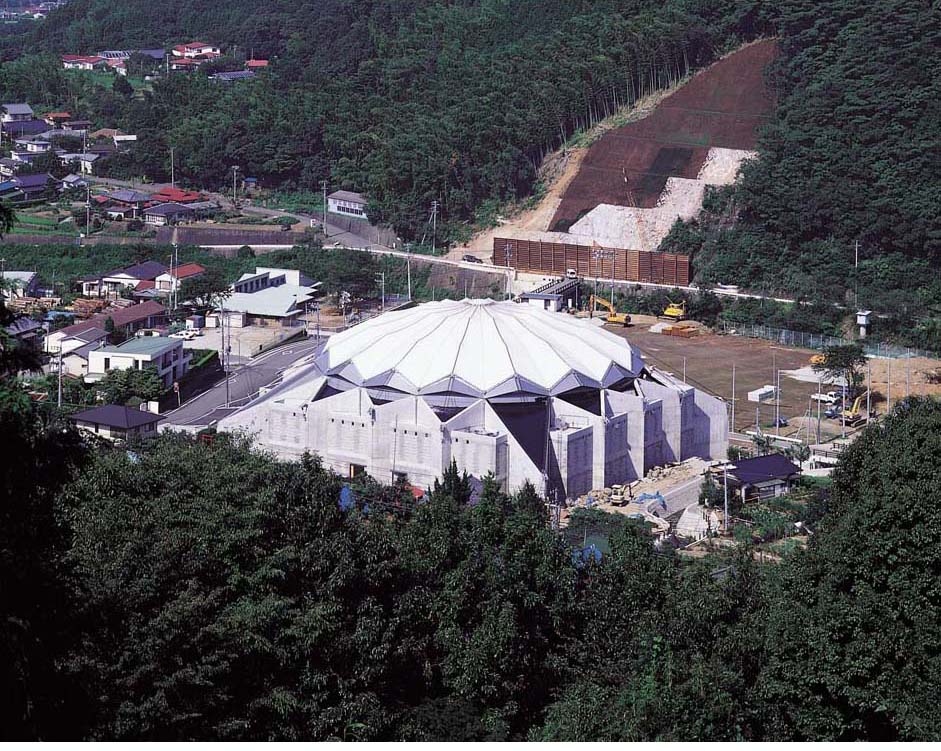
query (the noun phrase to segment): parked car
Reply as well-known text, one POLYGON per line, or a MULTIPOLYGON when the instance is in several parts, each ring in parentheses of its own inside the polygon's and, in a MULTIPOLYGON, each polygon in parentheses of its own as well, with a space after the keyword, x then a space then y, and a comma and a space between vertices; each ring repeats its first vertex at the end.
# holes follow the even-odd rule
POLYGON ((786 427, 790 424, 787 419, 783 417, 779 417, 775 422, 775 427, 786 427))
POLYGON ((482 259, 470 254, 466 254, 461 257, 464 262, 477 263, 483 263, 482 259))
POLYGON ((189 341, 196 337, 196 333, 191 330, 182 330, 177 332, 169 334, 169 338, 181 339, 189 341))

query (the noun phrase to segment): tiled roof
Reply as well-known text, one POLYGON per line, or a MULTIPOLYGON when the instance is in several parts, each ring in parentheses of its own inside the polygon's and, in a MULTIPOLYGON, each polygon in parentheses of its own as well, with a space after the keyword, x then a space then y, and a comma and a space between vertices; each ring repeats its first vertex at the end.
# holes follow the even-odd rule
POLYGON ((161 419, 160 416, 140 410, 118 405, 105 405, 80 412, 72 415, 70 419, 75 422, 88 422, 115 428, 127 429, 157 422, 161 419))

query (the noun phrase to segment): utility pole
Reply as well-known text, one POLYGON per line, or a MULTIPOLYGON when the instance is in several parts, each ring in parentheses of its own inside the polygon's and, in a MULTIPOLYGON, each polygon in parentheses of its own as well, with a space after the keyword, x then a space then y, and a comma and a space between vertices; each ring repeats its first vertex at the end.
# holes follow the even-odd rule
POLYGON ((86 231, 85 236, 88 237, 90 233, 90 184, 86 183, 86 231))
POLYGON ((327 188, 328 184, 327 180, 321 180, 322 197, 322 211, 323 215, 322 224, 322 230, 325 238, 329 237, 327 229, 327 188))
POLYGON ((728 489, 728 462, 725 463, 724 470, 724 479, 723 483, 724 487, 724 530, 727 535, 729 528, 729 512, 728 489))
POLYGON ((886 404, 886 412, 888 413, 891 408, 891 357, 886 358, 887 374, 886 404))
POLYGON ((410 266, 411 244, 409 241, 406 245, 407 269, 407 278, 408 300, 411 301, 412 299, 412 292, 411 277, 410 266))
POLYGON ((871 363, 867 358, 867 426, 871 419, 871 395, 872 391, 871 376, 871 363))
POLYGON ((174 151, 174 147, 170 147, 171 167, 171 187, 175 187, 175 170, 174 151))
POLYGON ((62 342, 60 342, 58 352, 58 373, 57 396, 57 405, 60 410, 62 406, 62 342))
POLYGON ((433 230, 432 251, 432 255, 436 255, 436 232, 437 216, 439 204, 437 200, 432 201, 432 220, 433 230))
POLYGON ((854 303, 858 311, 858 276, 859 254, 859 243, 857 239, 855 243, 855 252, 854 275, 854 303))
POLYGON ((821 441, 821 400, 819 397, 821 393, 822 383, 822 376, 818 375, 818 388, 817 409, 817 423, 816 438, 818 445, 821 441))
POLYGON ((847 404, 846 403, 846 383, 844 377, 844 383, 842 387, 842 399, 841 422, 841 437, 844 438, 846 437, 846 416, 845 416, 847 404))

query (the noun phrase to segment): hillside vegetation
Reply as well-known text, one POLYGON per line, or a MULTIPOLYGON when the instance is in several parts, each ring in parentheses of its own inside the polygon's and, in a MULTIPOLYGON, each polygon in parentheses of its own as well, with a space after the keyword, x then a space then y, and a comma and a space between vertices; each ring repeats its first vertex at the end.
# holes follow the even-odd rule
MULTIPOLYGON (((896 313, 910 324, 914 314, 936 313, 941 297, 937 271, 941 239, 941 65, 937 52, 941 43, 941 10, 936 3, 891 0, 876 4, 837 0, 783 0, 776 21, 782 51, 772 74, 780 105, 760 144, 761 158, 748 165, 737 186, 714 195, 702 220, 676 230, 667 243, 693 251, 701 280, 734 283, 817 299, 854 302, 854 287, 858 281, 860 306, 896 313), (855 244, 859 241, 859 275, 854 274, 855 244)), ((935 334, 933 347, 941 345, 935 334)))
POLYGON ((28 35, 4 41, 8 59, 26 52, 92 52, 103 47, 151 46, 199 37, 218 43, 235 55, 274 56, 274 67, 257 81, 223 88, 198 75, 170 77, 141 100, 91 88, 88 77, 57 71, 57 60, 18 59, 0 69, 0 92, 5 97, 24 97, 43 106, 71 107, 141 136, 139 145, 118 171, 166 178, 171 144, 175 149, 179 176, 198 184, 221 186, 232 164, 273 184, 312 190, 330 173, 333 185, 362 189, 375 201, 373 214, 409 234, 420 233, 433 200, 440 200, 445 233, 471 218, 483 199, 517 199, 531 192, 542 156, 571 133, 650 90, 661 88, 745 39, 767 30, 754 10, 760 3, 630 0, 601 0, 597 2, 477 0, 469 2, 274 2, 261 6, 243 1, 154 4, 132 0, 118 7, 100 0, 74 0, 28 35))

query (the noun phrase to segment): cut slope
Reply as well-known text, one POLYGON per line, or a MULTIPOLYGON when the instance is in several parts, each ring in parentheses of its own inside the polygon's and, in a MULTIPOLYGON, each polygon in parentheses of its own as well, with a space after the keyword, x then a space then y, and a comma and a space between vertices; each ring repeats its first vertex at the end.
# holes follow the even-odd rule
POLYGON ((652 208, 657 205, 669 178, 698 179, 713 149, 749 151, 755 148, 758 130, 771 112, 773 99, 764 82, 764 70, 777 52, 777 42, 769 40, 747 46, 711 66, 662 102, 649 117, 609 132, 591 147, 578 173, 567 188, 550 226, 553 231, 565 232, 583 216, 601 204, 628 207, 652 208))

